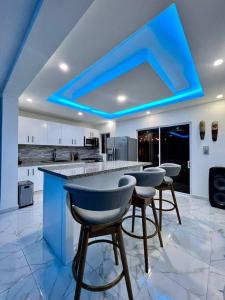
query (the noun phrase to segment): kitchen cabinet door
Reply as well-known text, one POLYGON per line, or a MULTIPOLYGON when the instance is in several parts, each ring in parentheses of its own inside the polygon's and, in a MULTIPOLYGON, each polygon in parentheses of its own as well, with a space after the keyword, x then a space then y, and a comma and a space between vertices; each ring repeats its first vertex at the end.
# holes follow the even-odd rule
POLYGON ((18 181, 24 181, 29 180, 29 168, 25 167, 19 167, 18 170, 18 181))
POLYGON ((84 142, 85 128, 81 127, 74 126, 73 134, 74 140, 74 141, 75 146, 83 147, 84 146, 84 142))
POLYGON ((48 145, 61 145, 62 143, 62 125, 60 123, 48 122, 47 123, 47 141, 48 145))
POLYGON ((99 138, 100 136, 99 130, 95 129, 92 129, 93 137, 99 138))
POLYGON ((74 144, 74 140, 73 142, 74 136, 74 127, 70 125, 67 125, 63 124, 62 127, 62 145, 65 146, 73 146, 74 144))
POLYGON ((25 181, 29 180, 29 181, 33 182, 34 186, 34 192, 43 190, 43 172, 39 171, 37 166, 32 166, 34 167, 19 167, 18 170, 18 181, 25 181))
POLYGON ((29 144, 31 143, 31 139, 29 125, 29 119, 24 117, 19 117, 18 130, 18 143, 21 144, 29 144))
POLYGON ((46 122, 41 120, 24 117, 19 117, 18 133, 19 139, 19 144, 28 144, 43 145, 47 145, 47 124, 46 122))
POLYGON ((43 189, 43 172, 39 171, 37 166, 32 168, 32 173, 34 185, 34 191, 42 191, 43 189))
POLYGON ((29 124, 31 135, 31 143, 37 145, 47 145, 47 122, 45 121, 34 119, 29 119, 31 120, 29 124))

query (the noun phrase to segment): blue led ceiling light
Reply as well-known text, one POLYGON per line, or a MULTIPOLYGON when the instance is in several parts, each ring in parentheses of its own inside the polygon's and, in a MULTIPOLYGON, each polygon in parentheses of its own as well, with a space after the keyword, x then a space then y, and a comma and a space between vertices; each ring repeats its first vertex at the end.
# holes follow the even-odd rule
POLYGON ((172 4, 159 15, 142 27, 113 49, 107 54, 48 98, 49 101, 97 115, 104 118, 111 119, 117 118, 134 113, 144 111, 148 109, 193 99, 204 95, 188 44, 175 4, 172 4), (173 94, 173 96, 162 99, 157 99, 148 103, 111 113, 107 112, 79 103, 78 99, 137 67, 146 62, 150 65, 173 94))

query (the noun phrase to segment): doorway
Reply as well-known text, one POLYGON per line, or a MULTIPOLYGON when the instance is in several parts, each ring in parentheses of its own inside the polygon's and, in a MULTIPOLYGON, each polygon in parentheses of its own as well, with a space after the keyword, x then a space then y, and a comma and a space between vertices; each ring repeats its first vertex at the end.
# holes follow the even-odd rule
POLYGON ((138 133, 138 160, 144 162, 151 162, 153 167, 158 166, 159 164, 159 128, 152 128, 152 129, 140 131, 138 133))
POLYGON ((139 161, 152 162, 152 166, 157 166, 162 163, 176 163, 182 165, 181 171, 178 177, 176 178, 174 186, 176 191, 186 193, 190 193, 190 128, 189 124, 183 124, 171 126, 154 128, 145 130, 138 131, 138 157, 139 161))

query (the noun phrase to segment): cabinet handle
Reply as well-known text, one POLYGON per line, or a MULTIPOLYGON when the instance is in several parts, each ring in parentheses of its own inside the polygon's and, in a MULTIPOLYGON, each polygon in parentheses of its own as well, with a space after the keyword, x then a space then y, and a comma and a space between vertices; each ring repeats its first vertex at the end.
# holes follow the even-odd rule
POLYGON ((29 136, 27 136, 27 140, 29 144, 29 136))
POLYGON ((34 136, 32 136, 32 144, 34 141, 34 136))
POLYGON ((74 143, 76 146, 76 139, 74 139, 74 143))
POLYGON ((34 175, 34 169, 32 169, 32 175, 34 175))
POLYGON ((29 169, 27 169, 27 176, 29 176, 29 169))
POLYGON ((72 145, 73 143, 73 138, 72 140, 72 145))
POLYGON ((61 144, 61 138, 59 138, 59 144, 61 144))

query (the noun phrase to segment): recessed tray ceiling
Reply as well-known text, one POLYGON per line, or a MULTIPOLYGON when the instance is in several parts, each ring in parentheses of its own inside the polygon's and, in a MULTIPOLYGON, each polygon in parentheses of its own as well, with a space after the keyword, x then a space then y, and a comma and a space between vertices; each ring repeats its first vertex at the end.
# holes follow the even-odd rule
POLYGON ((48 98, 49 101, 81 110, 109 119, 118 118, 133 113, 142 111, 150 108, 188 100, 193 98, 202 96, 203 92, 178 13, 175 4, 173 4, 144 26, 130 36, 124 41, 114 48, 106 55, 48 98), (115 94, 119 89, 124 89, 123 93, 129 94, 129 89, 133 89, 132 98, 128 99, 127 103, 122 108, 115 100, 115 94), (143 73, 147 72, 148 69, 149 73, 143 81, 139 77, 136 87, 126 83, 129 77, 134 78, 143 73), (158 81, 158 92, 153 87, 155 81, 158 81), (138 84, 144 87, 142 91, 138 88, 138 84), (153 76, 153 69, 155 73, 153 76))

